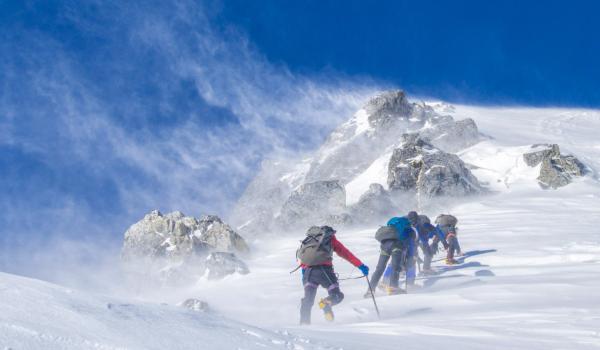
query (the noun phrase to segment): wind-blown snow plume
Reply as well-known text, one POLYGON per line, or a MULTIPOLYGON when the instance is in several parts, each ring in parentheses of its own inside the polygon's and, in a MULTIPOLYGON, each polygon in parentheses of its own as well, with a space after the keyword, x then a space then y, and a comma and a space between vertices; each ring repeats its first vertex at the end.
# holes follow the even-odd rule
POLYGON ((36 18, 45 9, 26 5, 3 28, 0 64, 1 97, 0 102, 0 149, 7 174, 0 187, 3 270, 19 271, 27 260, 16 259, 22 251, 39 250, 47 241, 47 237, 64 237, 79 241, 95 237, 119 239, 126 227, 151 209, 178 210, 197 216, 208 213, 226 214, 266 154, 306 151, 316 146, 335 125, 375 91, 374 84, 335 76, 306 77, 291 72, 284 66, 272 64, 255 50, 242 33, 233 28, 218 26, 210 21, 216 10, 191 1, 136 3, 90 1, 84 4, 67 1, 56 4, 50 25, 57 31, 41 31, 38 24, 19 20, 22 14, 36 18), (57 225, 75 221, 73 225, 57 225))

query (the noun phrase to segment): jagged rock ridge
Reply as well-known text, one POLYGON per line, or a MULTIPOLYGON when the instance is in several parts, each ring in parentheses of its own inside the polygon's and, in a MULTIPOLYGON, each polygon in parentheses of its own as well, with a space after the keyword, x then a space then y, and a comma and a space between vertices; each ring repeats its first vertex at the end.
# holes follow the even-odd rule
MULTIPOLYGON (((350 207, 319 211, 313 209, 321 205, 310 200, 302 200, 308 206, 303 209, 297 206, 290 210, 290 205, 298 196, 297 192, 304 185, 336 180, 342 188, 366 170, 379 158, 400 145, 403 133, 421 133, 421 139, 446 152, 455 152, 479 142, 481 137, 473 120, 469 119, 455 121, 453 117, 437 113, 434 108, 426 104, 410 102, 403 91, 394 90, 385 92, 369 100, 350 120, 336 128, 312 157, 303 160, 291 159, 281 159, 264 162, 260 171, 240 199, 233 211, 232 220, 239 229, 249 233, 281 230, 280 224, 288 225, 301 218, 302 225, 306 222, 337 222, 346 223, 365 220, 368 215, 356 215, 360 206, 390 206, 390 199, 384 195, 369 199, 370 204, 366 204, 367 198, 361 204, 355 203, 350 207), (295 215, 301 212, 309 215, 295 215), (375 204, 379 199, 383 202, 375 204)), ((385 178, 379 184, 387 186, 385 178)), ((315 196, 314 201, 323 200, 315 196)))

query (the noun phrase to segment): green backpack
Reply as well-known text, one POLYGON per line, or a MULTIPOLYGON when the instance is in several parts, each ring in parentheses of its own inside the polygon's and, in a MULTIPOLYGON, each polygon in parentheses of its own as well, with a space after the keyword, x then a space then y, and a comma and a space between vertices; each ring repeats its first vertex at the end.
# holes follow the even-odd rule
POLYGON ((312 266, 321 265, 332 261, 333 255, 332 238, 335 232, 330 226, 311 226, 307 232, 306 237, 302 242, 296 253, 296 257, 303 265, 312 266))

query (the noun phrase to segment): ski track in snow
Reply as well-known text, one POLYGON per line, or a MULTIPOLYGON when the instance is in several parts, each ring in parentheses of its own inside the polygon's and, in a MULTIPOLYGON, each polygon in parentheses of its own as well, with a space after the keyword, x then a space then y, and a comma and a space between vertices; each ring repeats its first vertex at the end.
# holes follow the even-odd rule
MULTIPOLYGON (((464 264, 417 282, 422 288, 406 295, 390 296, 376 295, 382 318, 378 320, 371 300, 362 298, 367 286, 363 278, 340 281, 346 299, 334 309, 337 321, 327 324, 317 306, 313 310, 313 325, 304 328, 297 325, 302 286, 299 273, 288 274, 295 266, 295 250, 304 233, 287 233, 259 238, 254 244, 254 257, 248 261, 252 273, 244 276, 232 275, 220 281, 201 281, 194 288, 150 293, 127 299, 98 296, 20 277, 0 273, 0 349, 387 349, 427 349, 444 347, 470 349, 600 349, 600 186, 594 175, 600 167, 600 143, 596 134, 600 127, 600 111, 580 110, 455 106, 453 114, 457 119, 474 118, 481 132, 493 137, 459 153, 465 161, 478 167, 474 172, 494 192, 485 196, 457 202, 440 210, 459 217, 459 239, 464 252, 480 250, 486 252, 464 258, 464 264), (573 153, 588 165, 595 173, 558 190, 542 191, 536 183, 537 169, 526 167, 519 156, 532 143, 558 143, 563 151, 573 153), (171 306, 189 297, 195 297, 208 301, 215 313, 198 313, 171 306)), ((339 232, 338 238, 373 270, 379 253, 373 227, 339 232)), ((341 259, 335 258, 336 270, 341 278, 359 276, 359 271, 341 259)), ((368 179, 361 179, 356 187, 367 186, 368 179)), ((321 288, 317 299, 327 294, 321 288)))

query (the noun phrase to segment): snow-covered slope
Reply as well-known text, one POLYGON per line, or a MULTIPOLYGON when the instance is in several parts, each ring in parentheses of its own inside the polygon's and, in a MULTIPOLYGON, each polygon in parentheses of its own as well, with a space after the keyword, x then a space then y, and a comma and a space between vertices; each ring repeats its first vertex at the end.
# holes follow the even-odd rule
MULTIPOLYGON (((481 132, 492 137, 459 153, 465 161, 479 167, 473 171, 483 181, 488 182, 492 193, 472 200, 459 199, 430 209, 426 214, 433 216, 441 212, 451 212, 459 218, 459 236, 464 251, 480 253, 463 259, 465 263, 436 277, 418 280, 424 288, 412 294, 388 297, 379 295, 378 302, 383 315, 380 321, 376 317, 371 300, 361 298, 367 287, 363 279, 341 281, 341 287, 346 296, 345 302, 334 308, 337 322, 330 324, 324 321, 318 309, 313 310, 313 326, 300 328, 296 325, 302 289, 299 273, 290 276, 287 272, 294 267, 294 253, 298 243, 293 237, 272 237, 254 244, 262 249, 250 264, 253 274, 246 276, 233 276, 217 283, 199 285, 194 290, 218 305, 224 314, 267 327, 284 327, 314 339, 324 339, 345 349, 428 349, 435 348, 490 349, 600 349, 600 186, 595 176, 600 162, 600 143, 592 130, 600 130, 600 112, 587 110, 496 108, 456 106, 455 112, 475 119, 481 132), (524 146, 541 142, 557 143, 584 160, 593 173, 557 190, 542 190, 535 180, 539 169, 528 167, 521 162, 524 146), (237 303, 225 303, 235 297, 237 303)), ((378 243, 372 238, 376 227, 364 230, 338 231, 339 239, 373 269, 379 252, 378 243)), ((343 260, 335 259, 336 269, 341 278, 358 276, 359 272, 343 260)), ((372 169, 368 171, 376 178, 379 171, 372 169)), ((326 292, 320 289, 318 297, 326 296, 326 292)))
POLYGON ((38 349, 42 350, 65 349, 102 349, 106 350, 127 349, 289 349, 334 349, 321 343, 285 332, 272 332, 227 319, 211 312, 197 312, 165 304, 134 302, 85 293, 43 282, 0 272, 0 349, 38 349))

